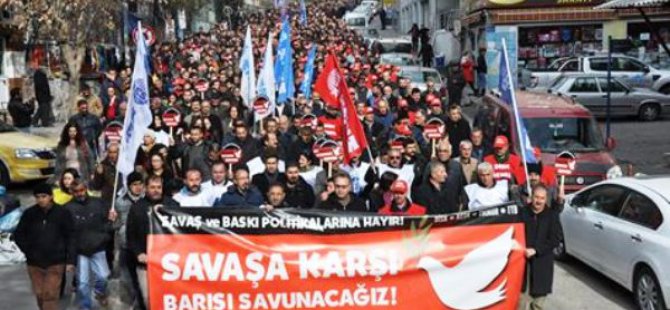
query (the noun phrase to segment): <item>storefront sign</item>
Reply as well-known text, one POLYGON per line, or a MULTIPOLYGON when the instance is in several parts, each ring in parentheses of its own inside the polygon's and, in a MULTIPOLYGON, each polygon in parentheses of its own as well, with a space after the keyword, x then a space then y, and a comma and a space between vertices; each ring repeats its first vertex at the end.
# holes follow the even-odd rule
POLYGON ((477 0, 473 10, 485 8, 499 8, 503 7, 518 8, 551 7, 562 6, 592 6, 606 2, 603 0, 477 0))
POLYGON ((217 208, 160 208, 152 210, 150 218, 152 234, 148 236, 148 257, 149 297, 151 308, 171 310, 184 309, 395 309, 516 309, 524 273, 524 225, 518 221, 518 206, 502 205, 483 210, 449 215, 414 217, 385 216, 363 213, 341 213, 289 210, 266 213, 256 208, 232 210, 217 208))

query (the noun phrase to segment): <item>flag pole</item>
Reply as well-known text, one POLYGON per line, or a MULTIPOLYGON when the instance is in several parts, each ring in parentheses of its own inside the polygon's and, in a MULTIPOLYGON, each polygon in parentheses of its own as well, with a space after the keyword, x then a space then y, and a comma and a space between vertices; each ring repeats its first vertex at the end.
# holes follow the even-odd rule
POLYGON ((507 54, 507 47, 505 38, 502 38, 502 44, 505 61, 505 65, 507 69, 507 80, 508 80, 510 89, 512 104, 514 108, 514 113, 515 121, 517 129, 517 137, 522 160, 524 167, 524 171, 526 179, 526 185, 527 191, 529 196, 532 195, 528 172, 527 164, 527 160, 524 148, 525 148, 523 135, 521 131, 521 125, 522 119, 520 118, 517 104, 516 99, 515 88, 512 77, 511 73, 511 69, 509 63, 509 58, 507 54))

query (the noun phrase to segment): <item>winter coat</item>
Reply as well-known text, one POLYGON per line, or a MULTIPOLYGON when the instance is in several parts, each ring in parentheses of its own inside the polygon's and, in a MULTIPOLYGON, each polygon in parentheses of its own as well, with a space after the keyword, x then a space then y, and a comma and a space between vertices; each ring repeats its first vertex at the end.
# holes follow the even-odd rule
POLYGON ((36 70, 33 77, 34 78, 35 94, 37 100, 39 104, 51 102, 52 98, 50 90, 49 81, 47 75, 41 70, 36 70))
POLYGON ((128 248, 133 254, 135 258, 141 254, 146 254, 147 250, 147 237, 150 231, 149 214, 150 211, 154 206, 159 205, 170 208, 178 208, 178 204, 171 198, 167 197, 158 201, 153 201, 146 197, 131 205, 126 224, 126 244, 128 248))
POLYGON ((319 209, 322 209, 332 211, 341 211, 364 212, 368 212, 368 210, 365 201, 361 198, 357 197, 353 195, 350 195, 350 201, 345 207, 340 203, 335 193, 331 193, 327 200, 319 205, 319 209))
POLYGON ((200 170, 203 175, 208 174, 210 170, 210 168, 207 164, 207 162, 210 142, 206 141, 201 141, 199 144, 185 143, 179 145, 172 150, 173 154, 171 154, 173 158, 181 158, 181 166, 183 173, 193 168, 200 170))
MULTIPOLYGON (((294 208, 309 209, 313 207, 315 200, 315 196, 312 187, 300 176, 298 183, 293 187, 286 186, 286 194, 285 201, 290 207, 294 208)), ((282 184, 288 184, 284 177, 281 181, 282 184)))
POLYGON ((108 241, 111 240, 112 227, 111 223, 108 219, 108 213, 109 209, 101 199, 94 197, 87 197, 86 201, 81 202, 76 199, 71 200, 65 206, 71 213, 74 221, 77 255, 90 256, 101 251, 104 251, 108 241))
POLYGON ((97 139, 102 132, 102 125, 100 121, 97 117, 92 114, 88 113, 84 114, 78 113, 69 118, 69 122, 74 122, 78 124, 89 146, 93 147, 97 139))
POLYGON ((113 225, 115 232, 115 240, 119 247, 123 249, 127 249, 127 238, 126 234, 127 230, 127 221, 130 210, 135 203, 142 199, 142 197, 131 198, 130 193, 126 193, 126 194, 116 199, 114 207, 118 215, 118 216, 113 225))
MULTIPOLYGON (((111 205, 112 200, 114 193, 114 184, 116 171, 116 164, 112 163, 109 159, 105 158, 100 164, 103 168, 103 173, 99 174, 96 169, 94 173, 92 182, 91 183, 91 188, 95 190, 101 191, 101 197, 103 201, 107 204, 111 205)), ((120 185, 122 184, 120 176, 117 180, 117 189, 121 188, 120 185)))
POLYGON ((241 193, 237 188, 237 186, 231 186, 226 193, 225 193, 215 202, 214 207, 235 208, 257 208, 264 203, 263 197, 259 190, 254 186, 250 186, 248 190, 244 193, 241 193))
POLYGON ((532 248, 536 250, 536 254, 528 260, 526 267, 526 272, 530 273, 530 277, 524 276, 524 279, 529 279, 529 283, 524 283, 524 288, 528 288, 529 294, 534 297, 547 295, 552 292, 554 269, 554 254, 553 250, 559 243, 562 232, 562 228, 559 219, 559 213, 554 210, 547 207, 537 215, 532 210, 530 205, 521 210, 521 217, 525 225, 526 248, 532 248))
POLYGON ((13 121, 13 125, 18 128, 26 128, 31 126, 31 116, 35 110, 35 106, 33 102, 26 103, 22 102, 21 98, 16 97, 10 100, 7 108, 13 121))
MULTIPOLYGON (((82 178, 83 181, 88 182, 94 170, 95 161, 94 156, 90 148, 86 143, 82 143, 78 148, 77 146, 77 152, 79 164, 79 174, 82 178)), ((49 183, 54 184, 61 175, 66 168, 66 147, 60 147, 56 149, 56 160, 54 174, 51 179, 50 177, 49 183)))
POLYGON ((420 205, 413 203, 408 203, 410 206, 403 210, 400 210, 395 202, 391 202, 393 203, 387 205, 379 210, 377 214, 384 215, 398 215, 417 216, 426 214, 426 208, 420 205))
POLYGON ((262 172, 253 176, 251 182, 255 186, 256 186, 265 199, 267 199, 267 193, 272 183, 278 182, 285 177, 283 173, 277 172, 274 177, 274 180, 270 179, 270 176, 266 172, 262 172))
POLYGON ((76 261, 76 250, 74 226, 72 215, 68 210, 59 205, 54 204, 47 212, 36 205, 29 208, 24 212, 12 237, 18 246, 25 255, 29 266, 35 266, 43 268, 60 264, 70 264, 74 265, 76 261))
POLYGON ((445 121, 445 131, 449 133, 449 140, 452 147, 452 157, 456 157, 460 156, 460 145, 461 141, 470 139, 471 128, 469 122, 465 118, 461 118, 459 121, 455 122, 448 118, 445 121))

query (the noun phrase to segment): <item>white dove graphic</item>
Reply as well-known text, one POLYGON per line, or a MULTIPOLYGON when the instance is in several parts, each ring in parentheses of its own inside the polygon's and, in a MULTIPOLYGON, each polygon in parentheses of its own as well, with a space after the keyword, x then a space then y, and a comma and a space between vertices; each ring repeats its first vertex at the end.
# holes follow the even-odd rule
POLYGON ((468 253, 459 264, 451 268, 446 267, 434 258, 426 256, 421 257, 417 266, 427 272, 432 286, 436 294, 444 305, 454 309, 463 310, 480 309, 495 304, 505 298, 507 279, 493 289, 484 292, 480 292, 493 282, 503 270, 507 264, 514 242, 513 236, 514 230, 513 225, 501 235, 468 253))

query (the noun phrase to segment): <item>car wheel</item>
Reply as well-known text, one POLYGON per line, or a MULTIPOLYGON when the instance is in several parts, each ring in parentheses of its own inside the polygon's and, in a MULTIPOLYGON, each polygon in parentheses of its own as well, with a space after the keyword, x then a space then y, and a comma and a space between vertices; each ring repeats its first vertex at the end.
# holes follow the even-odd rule
POLYGON ((646 266, 640 269, 636 274, 634 285, 634 294, 637 307, 642 310, 647 310, 666 309, 661 288, 657 279, 653 272, 646 266))
POLYGON ((3 163, 0 163, 0 185, 4 186, 6 188, 11 182, 9 173, 7 169, 3 163))
POLYGON ((645 104, 640 107, 639 112, 639 119, 643 121, 653 121, 657 119, 659 117, 660 113, 660 107, 656 104, 645 104))
POLYGON ((560 238, 558 246, 555 247, 553 251, 555 256, 555 259, 560 261, 564 261, 568 259, 570 257, 569 256, 566 250, 566 246, 564 238, 564 234, 561 232, 560 238))

